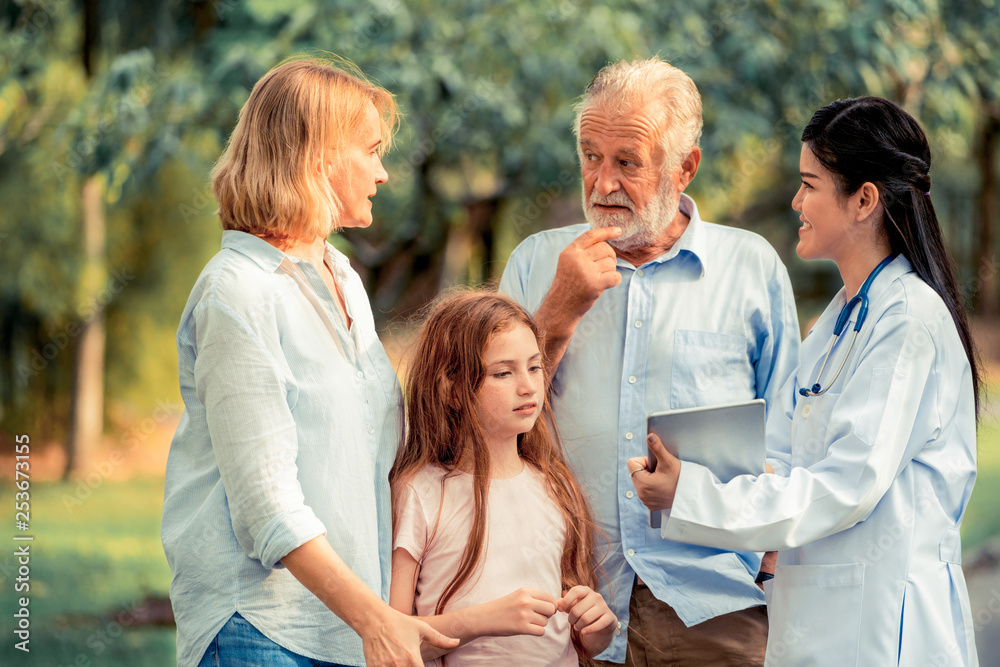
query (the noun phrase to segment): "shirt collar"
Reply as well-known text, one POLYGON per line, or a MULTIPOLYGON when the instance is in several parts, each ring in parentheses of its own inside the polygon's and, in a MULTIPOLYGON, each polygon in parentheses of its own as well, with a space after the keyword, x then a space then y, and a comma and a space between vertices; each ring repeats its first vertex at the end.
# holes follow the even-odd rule
POLYGON ((274 272, 285 258, 286 254, 263 239, 248 233, 236 230, 227 230, 223 232, 222 249, 230 249, 240 253, 251 259, 267 272, 274 272))
POLYGON ((684 232, 673 245, 669 251, 647 263, 654 264, 667 262, 679 256, 683 253, 691 257, 697 264, 703 278, 705 271, 705 254, 707 249, 704 234, 704 224, 700 217, 696 204, 692 198, 685 194, 681 193, 679 201, 679 210, 689 217, 690 221, 684 232))
MULTIPOLYGON (((881 271, 869 287, 868 294, 869 303, 874 303, 877 299, 895 280, 912 271, 912 266, 905 256, 899 254, 881 271)), ((835 316, 839 314, 840 310, 846 303, 846 288, 842 287, 833 303, 839 304, 835 316)), ((856 305, 852 310, 848 322, 856 322, 859 309, 856 305)))
MULTIPOLYGON (((259 237, 245 232, 234 230, 227 230, 223 232, 222 249, 230 249, 240 253, 251 259, 267 272, 272 272, 276 270, 284 259, 288 258, 293 262, 299 263, 299 258, 290 256, 259 237)), ((325 254, 331 265, 343 269, 345 265, 349 266, 349 262, 345 256, 327 241, 325 250, 325 254)))
POLYGON ((899 254, 882 270, 869 287, 869 300, 874 301, 890 284, 903 275, 912 271, 912 266, 906 257, 901 254, 899 254))

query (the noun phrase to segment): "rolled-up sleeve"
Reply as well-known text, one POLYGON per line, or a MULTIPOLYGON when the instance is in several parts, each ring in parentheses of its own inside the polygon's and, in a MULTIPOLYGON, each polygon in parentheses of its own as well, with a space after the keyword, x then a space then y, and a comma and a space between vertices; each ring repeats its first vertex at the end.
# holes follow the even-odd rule
POLYGON ((287 369, 276 360, 257 332, 230 307, 210 299, 199 305, 194 314, 197 328, 197 356, 194 368, 194 379, 198 397, 205 409, 212 446, 225 490, 234 532, 240 545, 249 557, 259 560, 266 568, 280 566, 280 559, 302 544, 326 532, 324 525, 307 505, 297 475, 297 432, 290 406, 295 394, 287 369))

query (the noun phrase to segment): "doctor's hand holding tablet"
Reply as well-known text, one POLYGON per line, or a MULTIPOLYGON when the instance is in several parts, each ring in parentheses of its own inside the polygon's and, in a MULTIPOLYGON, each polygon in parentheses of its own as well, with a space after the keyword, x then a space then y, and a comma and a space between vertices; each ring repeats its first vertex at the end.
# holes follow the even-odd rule
MULTIPOLYGON (((932 203, 929 148, 921 125, 899 106, 881 98, 867 97, 836 101, 816 112, 802 134, 801 185, 791 205, 801 215, 797 252, 802 258, 834 260, 845 283, 802 344, 799 366, 767 409, 766 434, 767 460, 776 474, 745 473, 728 478, 713 467, 672 455, 654 435, 648 443, 658 462, 652 473, 644 456, 627 461, 638 495, 651 510, 663 510, 661 536, 666 539, 721 548, 779 552, 770 598, 767 665, 978 665, 972 615, 961 563, 960 526, 976 477, 976 428, 981 381, 968 321, 932 203)), ((728 445, 733 451, 754 443, 737 436, 728 445)))

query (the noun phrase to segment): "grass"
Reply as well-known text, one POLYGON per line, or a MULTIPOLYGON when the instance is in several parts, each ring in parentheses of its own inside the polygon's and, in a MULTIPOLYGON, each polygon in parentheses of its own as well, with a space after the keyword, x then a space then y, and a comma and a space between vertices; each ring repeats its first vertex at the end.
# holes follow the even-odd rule
POLYGON ((1000 504, 1000 385, 993 385, 987 393, 987 398, 978 432, 978 472, 974 490, 963 521, 962 534, 964 550, 967 554, 991 539, 1000 536, 1000 512, 996 512, 1000 504))
MULTIPOLYGON (((92 490, 84 484, 33 483, 31 487, 31 531, 35 541, 30 542, 30 655, 15 648, 12 622, 17 598, 26 593, 7 594, 15 584, 17 566, 12 548, 4 548, 0 563, 0 575, 3 579, 4 600, 0 623, 0 664, 62 665, 175 666, 174 628, 135 627, 129 613, 148 596, 167 597, 171 576, 159 541, 159 524, 162 505, 162 479, 139 478, 127 481, 105 481, 92 490)), ((9 479, 0 484, 5 506, 12 501, 14 489, 9 479)), ((7 545, 20 545, 12 541, 11 523, 4 525, 7 545)))
MULTIPOLYGON (((30 582, 31 654, 14 649, 13 615, 18 594, 7 595, 15 583, 16 567, 12 546, 3 549, 0 566, 4 602, 0 611, 0 665, 94 666, 99 665, 156 667, 176 664, 174 628, 131 627, 127 613, 147 597, 167 597, 170 575, 160 543, 159 527, 162 504, 162 479, 137 478, 126 481, 105 481, 92 491, 85 484, 33 483, 31 489, 31 577, 30 582), (119 623, 114 616, 125 612, 126 616, 119 623)), ((1000 535, 1000 473, 1000 391, 992 391, 989 403, 999 407, 987 409, 979 433, 979 474, 963 526, 963 540, 967 555, 990 539, 1000 535)), ((9 509, 14 489, 10 480, 1 480, 0 491, 5 506, 9 509)), ((11 523, 7 523, 0 535, 13 546, 11 523)))

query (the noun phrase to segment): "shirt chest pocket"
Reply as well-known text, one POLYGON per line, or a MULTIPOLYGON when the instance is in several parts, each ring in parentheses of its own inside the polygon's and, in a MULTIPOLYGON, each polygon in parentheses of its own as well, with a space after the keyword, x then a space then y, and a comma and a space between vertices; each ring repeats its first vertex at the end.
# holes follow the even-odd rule
POLYGON ((677 330, 674 334, 671 377, 670 405, 673 410, 706 405, 714 405, 755 398, 755 384, 753 368, 748 357, 747 340, 742 336, 692 330, 677 330))

